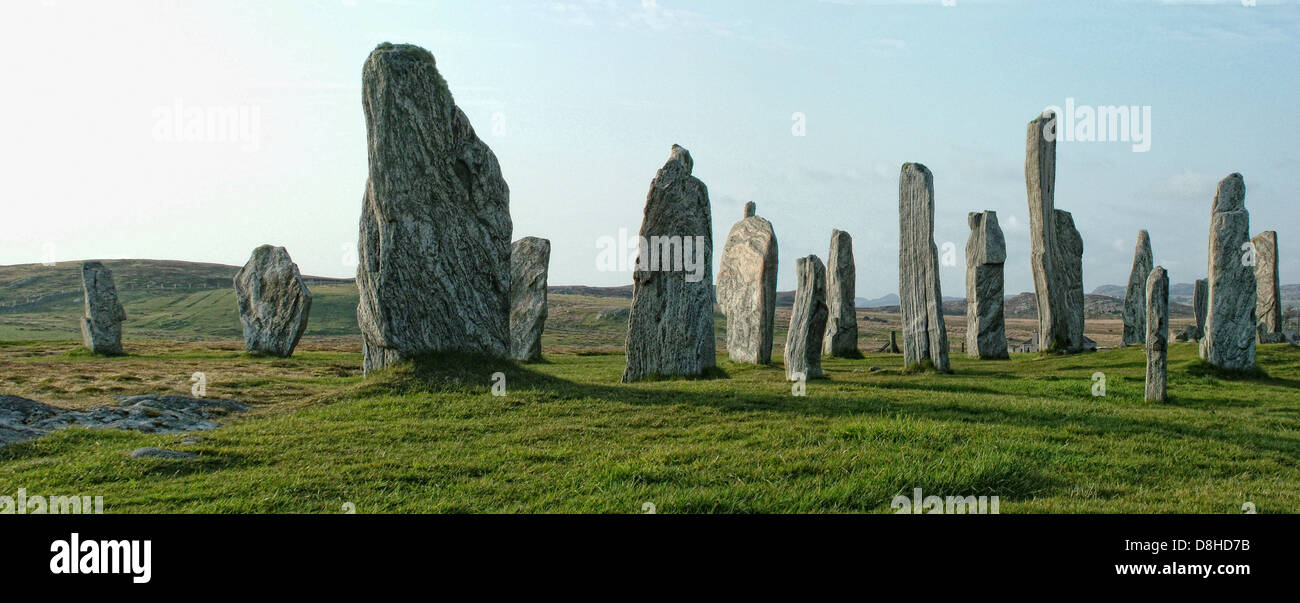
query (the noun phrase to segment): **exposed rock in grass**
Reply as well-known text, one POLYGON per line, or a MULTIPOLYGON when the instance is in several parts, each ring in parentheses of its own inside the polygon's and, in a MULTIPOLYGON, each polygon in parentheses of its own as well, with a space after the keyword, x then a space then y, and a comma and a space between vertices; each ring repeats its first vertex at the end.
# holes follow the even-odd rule
POLYGON ((55 430, 75 425, 93 429, 112 428, 151 433, 174 433, 215 429, 219 418, 248 409, 247 404, 231 400, 194 398, 170 395, 144 395, 121 398, 117 405, 103 406, 84 411, 63 409, 28 399, 0 394, 0 445, 36 438, 55 430))
POLYGON ((133 450, 128 457, 134 459, 148 458, 171 459, 186 459, 198 457, 194 453, 174 451, 151 447, 144 447, 133 450))

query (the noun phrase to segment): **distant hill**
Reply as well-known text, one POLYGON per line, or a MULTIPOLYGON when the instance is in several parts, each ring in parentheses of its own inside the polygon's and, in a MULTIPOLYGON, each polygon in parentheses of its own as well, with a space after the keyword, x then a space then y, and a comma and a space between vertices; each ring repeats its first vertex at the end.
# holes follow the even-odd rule
MULTIPOLYGON (((1194 302, 1194 293, 1195 287, 1193 283, 1178 283, 1170 285, 1170 302, 1191 306, 1194 302)), ((1300 284, 1281 285, 1282 299, 1284 309, 1293 306, 1300 308, 1300 284)), ((1102 285, 1093 290, 1092 295, 1105 295, 1122 300, 1126 293, 1126 288, 1115 285, 1102 285)))
POLYGON ((1094 289, 1091 293, 1093 295, 1097 295, 1113 297, 1122 299, 1127 294, 1127 288, 1122 286, 1114 285, 1103 285, 1094 289))

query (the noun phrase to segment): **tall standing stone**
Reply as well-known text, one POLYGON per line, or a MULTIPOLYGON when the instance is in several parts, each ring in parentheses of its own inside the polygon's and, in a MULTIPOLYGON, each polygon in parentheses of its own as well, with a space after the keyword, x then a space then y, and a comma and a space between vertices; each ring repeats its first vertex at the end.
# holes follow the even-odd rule
POLYGON ((550 250, 550 240, 534 237, 526 237, 513 242, 511 256, 511 297, 510 328, 511 358, 520 361, 536 361, 542 358, 542 338, 548 314, 547 293, 550 250))
POLYGON ((726 319, 726 343, 729 359, 737 363, 770 364, 773 344, 778 262, 778 245, 771 222, 756 216, 756 205, 750 201, 746 206, 743 218, 733 225, 726 240, 717 280, 718 303, 726 319))
POLYGON ((1257 297, 1256 308, 1259 343, 1281 343, 1286 341, 1282 331, 1283 325, 1282 301, 1278 268, 1277 231, 1265 231, 1252 239, 1255 263, 1255 275, 1257 283, 1257 297))
POLYGON ((1196 337, 1197 341, 1203 339, 1207 322, 1209 282, 1208 279, 1199 279, 1195 281, 1193 301, 1194 311, 1196 322, 1196 337))
POLYGON ((933 241, 934 223, 934 190, 932 173, 923 165, 916 163, 905 163, 901 169, 899 195, 900 241, 899 248, 899 291, 902 320, 904 359, 907 368, 928 360, 937 371, 950 372, 947 336, 942 310, 942 298, 937 249, 933 241))
POLYGON ((1130 277, 1124 301, 1123 312, 1123 346, 1136 345, 1145 342, 1147 333, 1145 318, 1147 314, 1146 291, 1148 278, 1153 268, 1153 257, 1148 230, 1139 230, 1130 277))
POLYGON ((119 300, 111 270, 98 261, 84 262, 82 269, 85 316, 81 318, 80 322, 84 345, 95 354, 112 355, 123 355, 121 336, 121 324, 127 317, 119 300))
POLYGON ((795 381, 802 374, 806 380, 825 376, 821 364, 821 344, 824 337, 829 311, 826 301, 826 268, 816 255, 797 259, 797 285, 790 325, 784 352, 784 359, 787 378, 795 381))
POLYGON ((1166 270, 1158 265, 1149 274, 1145 290, 1146 307, 1145 312, 1145 347, 1147 360, 1145 388, 1145 400, 1150 401, 1162 402, 1166 401, 1167 379, 1167 357, 1169 338, 1169 282, 1166 270))
POLYGON ((437 352, 467 353, 503 358, 509 353, 511 219, 509 212, 509 191, 493 152, 476 135, 466 115, 458 108, 430 53, 416 46, 382 44, 371 53, 363 69, 363 106, 367 127, 369 172, 360 220, 358 283, 359 294, 358 321, 363 337, 364 364, 367 373, 406 358, 437 352))
POLYGON ((826 268, 827 272, 827 291, 828 319, 823 347, 824 354, 847 358, 855 358, 861 356, 858 347, 858 332, 855 303, 856 273, 851 236, 846 232, 833 229, 826 268))
POLYGON ((1034 276, 1038 310, 1040 340, 1044 351, 1080 352, 1087 348, 1083 333, 1084 319, 1082 265, 1083 242, 1069 213, 1054 207, 1057 117, 1050 111, 1028 123, 1025 166, 1031 237, 1031 265, 1034 276))
POLYGON ((966 349, 968 357, 986 359, 1009 359, 1009 353, 1005 330, 1004 287, 1004 266, 1006 258, 1005 239, 995 211, 968 213, 968 224, 971 230, 966 247, 967 322, 966 329, 966 349))
POLYGON ((693 160, 686 149, 674 144, 670 157, 653 179, 647 197, 640 234, 642 243, 635 270, 633 299, 628 325, 624 382, 633 382, 649 376, 699 376, 716 365, 713 304, 711 209, 706 184, 692 176, 693 160))
POLYGON ((307 327, 313 298, 296 265, 285 248, 263 245, 254 250, 250 259, 233 280, 244 338, 246 352, 283 357, 290 357, 307 327))
POLYGON ((1256 284, 1255 269, 1244 259, 1249 251, 1249 214, 1245 207, 1245 188, 1242 175, 1235 173, 1220 181, 1212 209, 1209 238, 1208 289, 1207 313, 1205 334, 1200 344, 1200 356, 1212 365, 1224 369, 1239 371, 1252 370, 1256 365, 1256 284))

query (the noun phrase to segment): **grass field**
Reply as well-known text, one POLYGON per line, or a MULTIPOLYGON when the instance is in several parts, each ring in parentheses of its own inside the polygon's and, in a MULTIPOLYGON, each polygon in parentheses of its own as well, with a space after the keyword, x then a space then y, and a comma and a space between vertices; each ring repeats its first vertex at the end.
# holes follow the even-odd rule
POLYGON ((79 353, 69 341, 0 344, 0 391, 75 406, 130 393, 189 392, 192 372, 208 375, 208 396, 248 400, 255 408, 188 446, 185 437, 75 428, 0 449, 0 494, 102 495, 107 512, 340 512, 349 501, 360 512, 569 512, 638 513, 648 501, 661 513, 890 512, 889 500, 916 488, 940 496, 999 496, 1001 513, 1084 512, 1239 513, 1247 501, 1264 513, 1300 511, 1300 348, 1261 346, 1260 361, 1269 376, 1238 380, 1194 375, 1195 345, 1173 345, 1169 405, 1142 401, 1144 356, 1137 347, 1070 357, 1015 356, 1011 361, 977 362, 954 354, 954 375, 902 375, 900 356, 868 354, 865 360, 826 360, 830 379, 808 383, 807 397, 794 397, 780 367, 741 367, 719 359, 727 378, 620 384, 624 358, 618 354, 551 352, 546 362, 529 365, 441 356, 363 379, 353 342, 310 340, 289 360, 247 358, 235 343, 135 342, 125 358, 98 358, 79 353), (128 459, 127 452, 146 445, 198 453, 188 460, 128 459), (506 396, 491 395, 492 374, 505 374, 506 396), (1106 396, 1093 397, 1095 372, 1106 374, 1106 396))

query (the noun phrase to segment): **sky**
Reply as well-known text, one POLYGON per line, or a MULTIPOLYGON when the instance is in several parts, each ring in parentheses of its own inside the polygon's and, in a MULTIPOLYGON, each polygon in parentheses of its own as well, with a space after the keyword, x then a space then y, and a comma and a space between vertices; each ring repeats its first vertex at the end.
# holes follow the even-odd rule
POLYGON ((1177 284, 1205 277, 1210 206, 1218 179, 1237 171, 1245 177, 1252 232, 1278 230, 1283 283, 1300 282, 1300 1, 945 0, 919 1, 788 0, 318 1, 73 2, 66 0, 7 0, 0 9, 0 133, 0 265, 119 258, 172 259, 242 265, 256 245, 285 245, 305 275, 352 277, 362 195, 367 172, 360 68, 378 42, 413 43, 431 50, 460 107, 497 156, 510 189, 514 237, 539 236, 552 240, 550 284, 626 285, 632 273, 597 269, 601 238, 637 233, 649 184, 675 143, 688 148, 711 197, 716 266, 727 232, 751 199, 775 227, 780 249, 779 289, 794 289, 796 257, 826 257, 832 228, 853 235, 860 298, 897 292, 898 176, 903 162, 921 162, 935 174, 935 245, 956 252, 940 271, 945 296, 964 296, 968 211, 996 210, 1007 239, 1006 292, 1032 291, 1024 159, 1026 124, 1048 107, 1073 105, 1080 120, 1107 107, 1123 107, 1147 145, 1095 131, 1058 144, 1056 208, 1070 210, 1084 239, 1084 288, 1127 283, 1138 229, 1149 229, 1156 260, 1177 284))

